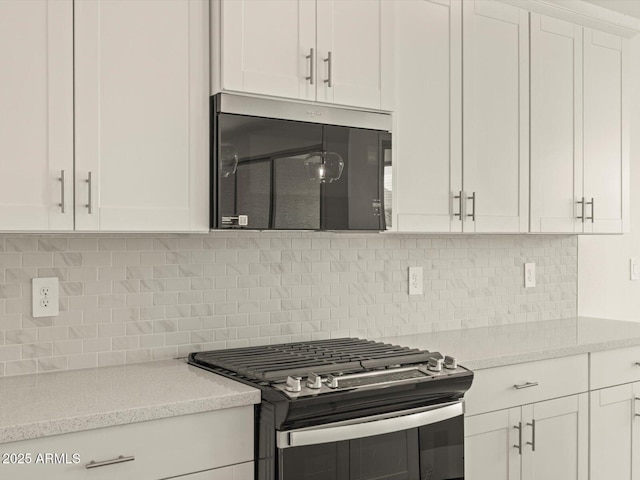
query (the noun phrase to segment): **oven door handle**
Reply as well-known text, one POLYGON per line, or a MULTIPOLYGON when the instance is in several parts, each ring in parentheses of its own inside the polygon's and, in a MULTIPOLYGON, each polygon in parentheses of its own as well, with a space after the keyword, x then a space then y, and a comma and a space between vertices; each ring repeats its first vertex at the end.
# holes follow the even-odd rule
POLYGON ((441 406, 417 413, 393 416, 389 418, 384 415, 364 418, 362 422, 346 424, 328 425, 281 432, 277 432, 277 445, 279 449, 294 447, 321 444, 356 439, 401 431, 432 424, 463 415, 464 411, 462 402, 454 402, 445 406, 441 406), (382 417, 386 418, 376 419, 382 417))

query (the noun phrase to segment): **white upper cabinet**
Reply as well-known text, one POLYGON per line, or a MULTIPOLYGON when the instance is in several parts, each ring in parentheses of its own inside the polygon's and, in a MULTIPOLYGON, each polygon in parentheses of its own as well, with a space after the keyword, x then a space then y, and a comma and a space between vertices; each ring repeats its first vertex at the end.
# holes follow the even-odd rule
POLYGON ((583 224, 578 217, 581 213, 579 201, 582 195, 582 28, 571 23, 538 14, 531 14, 531 197, 531 232, 582 233, 583 224))
POLYGON ((370 108, 391 110, 393 106, 392 98, 393 94, 393 2, 386 0, 317 0, 317 101, 370 108))
POLYGON ((176 0, 157 2, 138 0, 119 2, 102 0, 89 2, 76 2, 74 14, 75 32, 75 92, 76 230, 173 231, 208 230, 208 196, 209 34, 209 13, 207 0, 176 0))
POLYGON ((316 100, 315 84, 311 84, 312 65, 315 60, 316 27, 315 22, 315 0, 232 0, 222 2, 220 30, 222 45, 221 57, 224 67, 219 70, 214 66, 213 75, 221 74, 223 88, 228 90, 311 100, 316 100))
POLYGON ((461 203, 455 197, 461 195, 462 185, 462 66, 461 1, 404 0, 397 2, 395 38, 396 74, 397 94, 393 137, 394 147, 395 184, 394 223, 399 231, 462 232, 461 203))
POLYGON ((528 232, 529 132, 529 51, 528 12, 512 6, 488 0, 470 0, 463 2, 463 143, 465 207, 468 221, 464 221, 464 232, 528 232))
POLYGON ((375 109, 391 110, 393 97, 393 2, 382 0, 351 0, 347 2, 332 0, 217 0, 212 3, 213 47, 212 78, 212 94, 222 90, 275 96, 375 109))
POLYGON ((627 40, 607 33, 585 28, 584 33, 584 185, 583 193, 585 198, 584 212, 586 233, 623 233, 623 218, 629 214, 622 209, 629 203, 624 199, 628 194, 625 183, 628 179, 628 151, 625 145, 628 125, 628 101, 623 101, 627 94, 625 80, 625 72, 628 67, 626 60, 627 40))
POLYGON ((628 152, 625 147, 628 124, 625 101, 626 40, 610 34, 581 27, 553 18, 531 14, 531 232, 583 233, 622 233, 628 204, 628 152))
POLYGON ((21 0, 2 0, 0 6, 0 230, 73 230, 73 36, 72 23, 73 5, 71 0, 36 0, 28 2, 21 0))

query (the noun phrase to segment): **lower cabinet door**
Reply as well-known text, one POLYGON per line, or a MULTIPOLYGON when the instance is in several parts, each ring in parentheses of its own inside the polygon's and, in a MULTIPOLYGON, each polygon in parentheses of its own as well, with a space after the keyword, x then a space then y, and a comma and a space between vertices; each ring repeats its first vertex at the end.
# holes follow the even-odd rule
POLYGON ((521 458, 520 452, 522 445, 520 418, 520 407, 519 407, 467 417, 465 419, 465 480, 520 480, 521 458))
MULTIPOLYGON (((588 476, 588 394, 584 393, 528 405, 522 407, 523 448, 522 463, 522 480, 586 480, 588 476)), ((609 474, 608 479, 616 479, 623 478, 609 474)))
POLYGON ((635 399, 640 397, 640 383, 635 382, 594 391, 590 392, 590 416, 591 426, 590 459, 590 480, 636 480, 640 478, 640 445, 637 440, 640 426, 640 418, 636 416, 636 412, 640 413, 640 402, 635 399))

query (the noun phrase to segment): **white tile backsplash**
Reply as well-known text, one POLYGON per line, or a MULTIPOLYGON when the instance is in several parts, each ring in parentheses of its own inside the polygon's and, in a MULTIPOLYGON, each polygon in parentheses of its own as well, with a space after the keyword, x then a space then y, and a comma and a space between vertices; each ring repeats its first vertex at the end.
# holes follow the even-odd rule
POLYGON ((206 235, 99 234, 47 235, 0 235, 0 376, 138 362, 183 356, 192 351, 343 336, 375 337, 570 317, 576 315, 577 243, 576 236, 445 236, 279 232, 217 232, 206 235), (57 276, 60 281, 60 317, 34 319, 31 315, 31 283, 33 276, 57 276), (422 266, 424 271, 424 295, 408 296, 408 266, 422 266), (537 263, 537 288, 523 289, 523 262, 537 263))

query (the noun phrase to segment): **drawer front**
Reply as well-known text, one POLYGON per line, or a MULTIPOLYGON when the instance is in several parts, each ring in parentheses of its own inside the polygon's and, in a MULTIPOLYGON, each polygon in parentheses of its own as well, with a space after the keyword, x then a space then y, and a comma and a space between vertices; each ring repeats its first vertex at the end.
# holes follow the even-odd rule
POLYGON ((631 382, 640 381, 640 346, 634 346, 634 347, 596 352, 592 353, 590 359, 590 387, 592 390, 631 382))
POLYGON ((587 391, 588 387, 588 359, 586 354, 526 363, 475 371, 473 385, 465 395, 466 415, 471 415, 508 408, 587 391))
POLYGON ((240 407, 86 431, 5 444, 0 444, 0 453, 30 453, 32 463, 19 465, 0 464, 0 477, 15 480, 105 480, 154 480, 212 469, 253 460, 253 406, 240 407), (91 462, 101 462, 116 459, 120 456, 128 457, 133 456, 135 460, 87 469, 86 465, 91 462), (47 453, 59 455, 56 460, 50 458, 49 463, 37 463, 38 455, 47 453), (65 458, 59 454, 67 454, 65 458), (72 454, 76 454, 76 462, 72 454))

